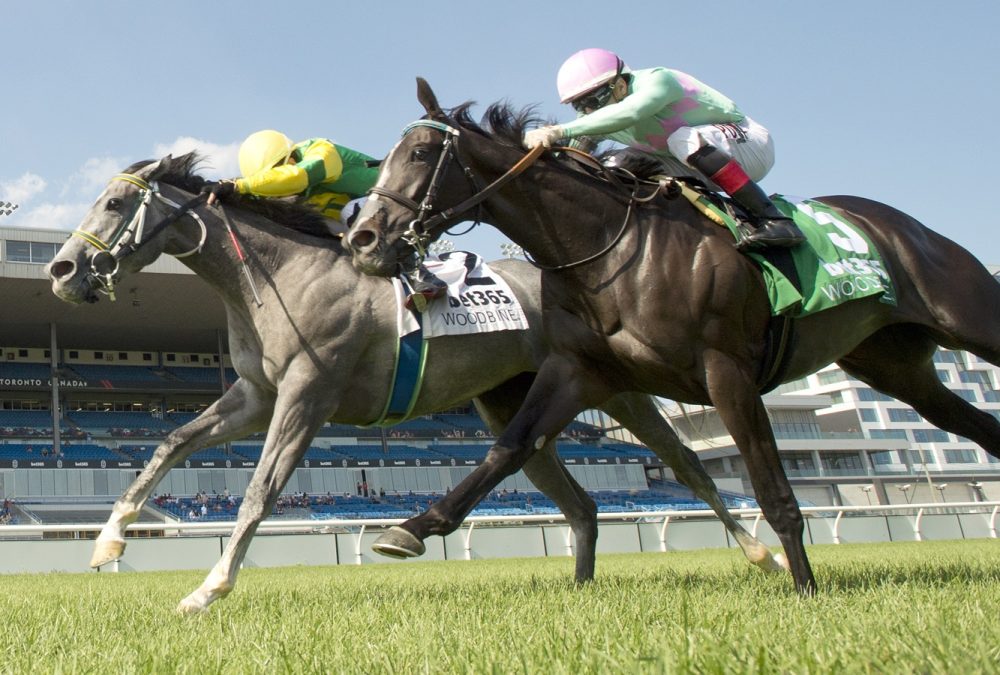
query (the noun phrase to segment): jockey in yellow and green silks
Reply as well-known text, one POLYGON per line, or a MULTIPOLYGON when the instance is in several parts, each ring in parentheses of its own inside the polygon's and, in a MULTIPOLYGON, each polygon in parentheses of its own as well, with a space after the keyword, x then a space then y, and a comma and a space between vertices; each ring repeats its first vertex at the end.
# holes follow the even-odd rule
MULTIPOLYGON (((216 182, 206 186, 209 205, 235 192, 263 197, 283 197, 298 196, 326 217, 348 227, 361 202, 378 180, 378 162, 369 156, 323 138, 313 138, 295 144, 283 133, 271 129, 252 133, 241 145, 239 153, 240 178, 216 182), (354 202, 347 213, 342 213, 349 202, 354 202)), ((402 270, 412 290, 406 302, 422 311, 428 301, 446 293, 447 285, 423 267, 421 258, 415 254, 402 263, 402 270)))
POLYGON ((236 192, 266 197, 283 197, 299 195, 328 218, 340 221, 342 208, 350 201, 364 196, 377 180, 378 173, 377 164, 372 157, 323 138, 313 138, 294 144, 282 133, 271 130, 255 132, 240 147, 239 160, 242 177, 235 180, 236 192))

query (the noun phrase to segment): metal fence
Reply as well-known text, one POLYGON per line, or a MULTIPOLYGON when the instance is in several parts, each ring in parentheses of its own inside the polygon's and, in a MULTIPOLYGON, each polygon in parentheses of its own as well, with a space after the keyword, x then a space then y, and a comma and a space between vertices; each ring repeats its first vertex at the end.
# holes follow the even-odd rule
MULTIPOLYGON (((988 538, 996 538, 1000 502, 956 502, 944 504, 804 507, 806 544, 819 544, 988 538)), ((373 554, 369 547, 385 528, 403 521, 392 519, 344 520, 274 520, 265 520, 249 550, 244 566, 363 564, 392 561, 373 554)), ((485 558, 565 556, 574 554, 573 535, 560 514, 528 515, 471 517, 451 535, 427 539, 427 552, 420 560, 468 560, 485 558)), ((651 552, 737 546, 711 510, 599 513, 598 553, 651 552)), ((234 524, 222 522, 145 522, 133 527, 155 536, 129 539, 126 557, 100 568, 104 571, 140 571, 211 568, 227 544, 234 524)), ((87 537, 100 530, 101 523, 45 525, 37 524, 0 526, 0 573, 67 571, 76 572, 90 571, 87 566, 93 541, 87 537)), ((750 532, 770 546, 781 546, 759 509, 732 510, 750 532)))

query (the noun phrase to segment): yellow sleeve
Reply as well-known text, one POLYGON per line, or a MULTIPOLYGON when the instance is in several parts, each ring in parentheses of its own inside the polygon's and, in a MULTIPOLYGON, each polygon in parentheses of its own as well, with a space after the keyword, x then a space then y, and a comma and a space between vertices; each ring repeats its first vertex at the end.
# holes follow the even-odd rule
POLYGON ((305 191, 309 186, 308 177, 305 170, 297 165, 284 164, 280 166, 265 170, 246 178, 237 179, 236 188, 241 193, 269 197, 280 197, 296 195, 305 191))
POLYGON ((326 139, 315 139, 300 145, 301 159, 295 164, 286 164, 262 171, 252 176, 236 180, 237 191, 266 197, 280 197, 300 194, 321 183, 333 182, 340 178, 343 170, 343 161, 336 147, 326 139))

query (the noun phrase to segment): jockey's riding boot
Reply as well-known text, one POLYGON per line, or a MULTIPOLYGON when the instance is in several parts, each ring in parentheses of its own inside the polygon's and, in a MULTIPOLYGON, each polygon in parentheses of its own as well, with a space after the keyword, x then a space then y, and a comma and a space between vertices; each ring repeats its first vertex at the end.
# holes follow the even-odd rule
POLYGON ((724 152, 710 145, 705 145, 688 157, 687 162, 718 185, 744 209, 753 221, 752 229, 741 238, 737 245, 740 250, 752 247, 792 247, 805 242, 805 237, 793 220, 781 213, 758 185, 749 178, 741 166, 724 152))
POLYGON ((428 302, 445 294, 447 290, 447 284, 435 275, 427 270, 425 266, 414 260, 404 266, 403 270, 412 289, 412 293, 406 298, 405 304, 408 309, 415 309, 421 312, 425 311, 428 302))

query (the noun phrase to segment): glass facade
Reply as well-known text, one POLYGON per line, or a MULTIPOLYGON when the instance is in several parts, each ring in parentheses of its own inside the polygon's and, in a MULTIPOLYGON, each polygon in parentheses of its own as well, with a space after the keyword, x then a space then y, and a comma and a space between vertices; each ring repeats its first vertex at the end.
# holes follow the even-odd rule
POLYGON ((37 242, 10 240, 5 241, 5 261, 12 262, 46 264, 52 260, 60 248, 60 244, 48 242, 37 242))

